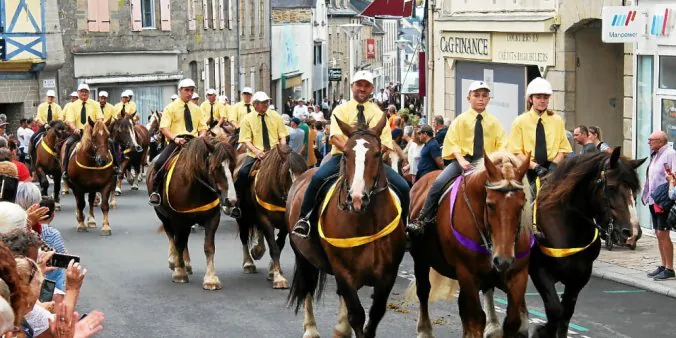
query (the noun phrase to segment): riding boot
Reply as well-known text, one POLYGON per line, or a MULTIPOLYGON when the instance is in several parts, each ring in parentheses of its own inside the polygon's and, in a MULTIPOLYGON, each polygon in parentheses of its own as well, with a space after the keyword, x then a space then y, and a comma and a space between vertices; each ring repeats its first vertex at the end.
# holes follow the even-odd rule
POLYGON ((325 180, 336 174, 340 171, 340 162, 342 158, 342 155, 335 155, 317 170, 312 177, 306 191, 305 192, 300 212, 300 217, 292 229, 291 233, 301 238, 306 238, 309 236, 311 228, 310 220, 315 206, 315 201, 325 180))
POLYGON ((108 141, 109 143, 109 148, 111 153, 113 165, 113 175, 114 177, 118 176, 120 168, 119 167, 118 155, 119 155, 117 147, 113 141, 109 139, 108 141))
POLYGON ((166 162, 177 146, 175 142, 170 142, 157 157, 154 163, 154 174, 152 182, 152 192, 149 197, 149 204, 152 206, 159 206, 161 203, 161 196, 158 191, 160 187, 162 179, 164 175, 162 170, 166 162))
POLYGON ((414 236, 419 236, 424 234, 425 225, 434 224, 438 207, 439 198, 440 198, 446 185, 454 178, 462 174, 462 168, 456 160, 453 160, 442 172, 436 179, 429 191, 422 210, 420 212, 419 217, 415 220, 410 222, 407 227, 407 231, 414 236))
POLYGON ((74 134, 66 140, 65 147, 64 157, 62 165, 62 171, 63 169, 62 177, 64 181, 68 181, 68 167, 71 155, 71 148, 73 144, 77 139, 78 141, 77 135, 74 134))

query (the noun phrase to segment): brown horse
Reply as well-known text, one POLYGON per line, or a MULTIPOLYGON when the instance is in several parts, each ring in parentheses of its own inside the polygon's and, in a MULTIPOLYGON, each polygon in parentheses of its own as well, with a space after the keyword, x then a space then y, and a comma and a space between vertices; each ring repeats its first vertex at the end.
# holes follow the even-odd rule
POLYGON ((58 152, 65 141, 70 135, 67 126, 61 121, 55 120, 49 123, 49 127, 42 137, 33 148, 33 153, 31 157, 34 160, 32 166, 36 172, 41 188, 43 197, 48 195, 49 182, 46 175, 51 175, 54 181, 53 196, 55 203, 55 210, 61 210, 60 201, 61 178, 62 174, 61 164, 58 152))
MULTIPOLYGON (((221 289, 221 283, 215 272, 214 263, 215 246, 214 239, 220 220, 220 195, 225 194, 231 203, 236 203, 236 195, 232 175, 235 165, 234 149, 223 139, 208 136, 192 139, 167 162, 166 176, 161 180, 162 204, 154 208, 157 215, 169 240, 169 268, 173 271, 172 281, 176 283, 187 283, 192 272, 188 247, 188 240, 193 224, 201 224, 205 229, 205 237, 204 248, 207 261, 207 269, 203 282, 203 288, 209 290, 221 289)), ((148 192, 152 191, 154 168, 150 165, 147 182, 148 192)))
MULTIPOLYGON (((348 337, 353 329, 357 337, 374 337, 377 326, 385 313, 388 298, 397 277, 398 268, 405 252, 405 235, 404 222, 401 218, 401 209, 393 192, 389 189, 381 154, 383 151, 379 136, 386 123, 384 116, 373 129, 358 130, 339 120, 338 124, 343 133, 349 137, 345 145, 340 177, 321 203, 315 235, 305 239, 293 236, 291 242, 296 255, 296 265, 289 300, 290 305, 295 304, 296 313, 303 302, 305 307, 304 337, 319 337, 312 307, 314 294, 317 289, 317 297, 321 297, 327 272, 335 276, 341 301, 339 320, 335 330, 335 336, 348 337), (366 327, 364 327, 365 314, 357 292, 363 286, 374 287, 373 301, 366 327)), ((292 227, 299 218, 300 205, 313 171, 308 171, 295 182, 290 191, 287 203, 287 224, 292 227)))
POLYGON ((108 217, 109 207, 109 197, 114 187, 113 170, 113 160, 108 141, 109 132, 104 122, 99 120, 95 122, 88 118, 88 122, 83 132, 81 141, 71 147, 67 154, 64 144, 61 152, 63 160, 66 156, 70 158, 67 169, 68 177, 68 183, 76 199, 77 209, 76 217, 78 222, 77 232, 86 231, 83 211, 85 204, 85 194, 88 193, 89 211, 87 226, 94 229, 96 225, 93 210, 97 192, 102 194, 101 209, 104 217, 102 229, 102 235, 108 236, 112 234, 108 217))
MULTIPOLYGON (((463 337, 487 337, 502 336, 502 330, 506 337, 527 336, 528 330, 524 296, 527 285, 529 253, 535 239, 530 229, 527 203, 530 191, 524 178, 529 162, 521 161, 512 154, 494 153, 489 157, 485 155, 483 160, 474 171, 456 179, 449 192, 442 198, 435 226, 430 226, 423 236, 414 239, 410 253, 414 259, 417 294, 420 304, 420 313, 418 323, 418 337, 432 337, 432 326, 429 315, 428 300, 430 289, 429 273, 431 267, 444 276, 459 280, 460 292, 458 303, 464 331, 463 337), (484 291, 487 303, 492 305, 493 287, 499 287, 507 293, 509 301, 506 318, 501 331, 493 312, 489 317, 489 326, 485 333, 486 317, 481 306, 479 291, 484 291)), ((430 186, 441 171, 437 171, 424 176, 421 180, 415 183, 412 189, 411 217, 416 217, 423 204, 430 186)))
POLYGON ((125 174, 129 178, 131 186, 131 190, 138 190, 138 185, 142 167, 146 165, 148 150, 150 143, 150 136, 148 131, 144 126, 133 123, 136 113, 131 114, 122 114, 119 119, 111 122, 109 126, 111 133, 111 138, 116 145, 122 150, 122 158, 120 162, 120 169, 115 190, 115 196, 121 195, 121 184, 125 174), (135 173, 132 175, 132 169, 135 173))
POLYGON ((152 111, 151 114, 148 131, 151 138, 154 142, 150 143, 149 151, 148 152, 150 162, 161 152, 165 144, 165 139, 159 128, 160 120, 161 122, 162 112, 152 111))
MULTIPOLYGON (((253 273, 256 269, 249 251, 249 242, 255 242, 254 232, 259 231, 264 235, 270 249, 271 260, 268 271, 268 280, 272 280, 274 289, 288 289, 288 282, 282 274, 280 263, 280 256, 288 234, 285 223, 286 197, 292 184, 307 168, 304 159, 287 145, 278 144, 276 148, 269 152, 264 159, 254 164, 249 176, 250 186, 247 196, 239 201, 242 208, 242 217, 236 219, 239 225, 240 237, 243 247, 243 268, 246 273, 253 273), (275 229, 279 230, 276 241, 274 237, 275 229)), ((254 257, 258 255, 254 251, 254 257)))

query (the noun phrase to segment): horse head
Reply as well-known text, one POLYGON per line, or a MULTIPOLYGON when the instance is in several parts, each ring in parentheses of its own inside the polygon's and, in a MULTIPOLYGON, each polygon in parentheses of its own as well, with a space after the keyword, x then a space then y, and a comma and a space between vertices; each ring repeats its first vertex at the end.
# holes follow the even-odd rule
POLYGON ((124 149, 131 149, 137 152, 141 152, 143 149, 139 144, 137 138, 134 120, 136 113, 130 114, 121 113, 120 118, 111 124, 111 133, 112 139, 124 149))
POLYGON ((88 116, 88 123, 85 129, 82 139, 82 146, 84 151, 89 152, 93 152, 93 157, 97 166, 102 166, 112 161, 110 154, 109 144, 108 141, 110 134, 104 122, 99 120, 95 122, 88 116))
POLYGON ((308 169, 306 162, 302 156, 295 152, 287 145, 278 144, 275 151, 282 162, 279 173, 280 177, 287 178, 282 180, 284 187, 284 191, 287 193, 291 185, 300 175, 308 169))
POLYGON ((232 206, 236 205, 237 201, 237 197, 234 185, 233 174, 236 164, 236 155, 234 150, 230 144, 223 142, 220 138, 206 137, 202 137, 198 141, 205 144, 209 152, 207 163, 207 175, 213 180, 221 195, 225 196, 228 203, 232 206))
MULTIPOLYGON (((495 153, 490 156, 484 153, 483 167, 485 168, 486 178, 484 182, 485 190, 484 226, 492 244, 492 264, 499 271, 506 271, 515 260, 515 248, 524 225, 521 218, 522 211, 527 202, 527 198, 523 183, 523 179, 529 167, 529 161, 520 161, 514 155, 505 153, 495 153)), ((468 181, 468 186, 473 181, 468 181)), ((482 218, 478 214, 477 218, 482 218)), ((478 173, 482 170, 478 169, 478 173)), ((482 222, 478 219, 478 223, 482 222)))
POLYGON ((335 118, 341 130, 348 138, 343 150, 342 178, 344 186, 348 188, 346 200, 346 207, 350 210, 359 213, 366 209, 372 197, 376 194, 387 189, 386 175, 382 155, 383 151, 380 139, 381 132, 386 125, 386 120, 384 113, 375 127, 368 129, 354 128, 337 118, 335 118))
POLYGON ((151 117, 148 130, 150 135, 155 135, 157 139, 158 134, 162 135, 161 134, 159 127, 162 115, 162 113, 157 111, 152 111, 151 113, 151 117))
POLYGON ((58 143, 66 139, 71 135, 67 126, 63 121, 59 120, 54 120, 49 123, 49 130, 51 130, 55 135, 57 139, 56 142, 58 143))

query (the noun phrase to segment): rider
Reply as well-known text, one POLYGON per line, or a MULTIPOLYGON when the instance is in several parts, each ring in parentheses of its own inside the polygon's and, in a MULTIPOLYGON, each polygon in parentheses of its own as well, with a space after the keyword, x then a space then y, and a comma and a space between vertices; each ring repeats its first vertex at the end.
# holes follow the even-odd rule
POLYGON ((259 91, 254 94, 252 100, 255 111, 254 113, 247 114, 241 122, 239 142, 245 145, 247 149, 247 157, 244 163, 240 168, 235 182, 235 186, 239 199, 242 200, 246 193, 248 186, 248 178, 251 169, 256 160, 263 160, 269 151, 279 144, 286 144, 286 137, 288 133, 281 117, 278 113, 268 109, 269 105, 270 99, 266 93, 259 91))
POLYGON ((206 93, 207 99, 200 107, 203 115, 206 116, 209 126, 212 121, 218 121, 219 126, 223 122, 225 115, 226 110, 224 106, 217 101, 217 93, 215 89, 208 89, 206 93))
MULTIPOLYGON (((313 212, 320 188, 326 179, 339 173, 342 156, 342 150, 346 144, 347 138, 342 132, 338 124, 337 119, 354 126, 361 120, 366 123, 368 127, 375 127, 384 114, 375 103, 368 101, 374 89, 372 72, 361 70, 354 74, 351 87, 353 99, 334 108, 330 129, 330 139, 333 147, 331 152, 333 156, 314 173, 305 193, 300 212, 301 217, 293 227, 292 233, 304 239, 309 235, 311 227, 309 221, 313 212)), ((402 206, 402 220, 406 221, 409 205, 409 185, 398 173, 388 166, 384 165, 389 183, 398 191, 402 206)), ((393 142, 390 128, 384 127, 380 136, 384 152, 393 149, 393 142)))
MULTIPOLYGON (((65 114, 65 122, 73 132, 66 142, 64 160, 62 166, 64 180, 68 180, 67 172, 70 156, 71 147, 74 142, 79 141, 89 118, 95 121, 103 120, 103 115, 99 103, 89 98, 89 94, 90 90, 88 84, 79 84, 77 92, 80 100, 72 102, 65 114)), ((113 159, 114 175, 118 174, 118 167, 116 159, 116 153, 111 141, 109 139, 109 148, 111 151, 113 159)))
POLYGON ((40 127, 37 132, 32 135, 28 147, 29 147, 27 157, 28 160, 32 154, 33 144, 38 137, 45 132, 47 127, 52 120, 63 120, 63 113, 61 108, 55 101, 55 90, 48 90, 46 94, 47 98, 46 101, 40 104, 37 109, 37 114, 35 120, 40 127))
POLYGON ((126 90, 121 93, 121 98, 119 103, 115 105, 115 112, 114 119, 119 119, 122 114, 130 115, 136 113, 136 106, 130 102, 130 90, 126 90))
POLYGON ((530 160, 530 165, 527 176, 531 185, 531 189, 535 189, 536 177, 543 177, 550 171, 554 170, 560 162, 564 159, 566 154, 572 151, 571 146, 566 137, 564 121, 559 115, 548 109, 549 99, 553 92, 551 85, 547 80, 539 77, 531 81, 526 90, 527 106, 528 112, 520 115, 513 122, 510 133, 509 142, 509 151, 517 155, 524 160, 530 160), (530 153, 530 158, 526 158, 526 153, 530 153))
POLYGON ((236 129, 240 128, 240 124, 246 115, 254 111, 251 102, 253 93, 252 88, 248 87, 244 87, 241 93, 242 101, 235 103, 237 104, 232 105, 229 111, 228 122, 233 125, 236 129))
POLYGON ((457 117, 451 124, 444 138, 444 143, 441 157, 446 160, 451 160, 449 164, 437 178, 430 189, 424 205, 417 220, 410 223, 407 230, 413 234, 422 234, 426 226, 435 222, 438 201, 444 189, 451 180, 472 168, 472 162, 482 159, 484 150, 488 154, 505 149, 507 141, 504 130, 497 118, 487 112, 486 108, 490 101, 490 88, 484 81, 475 81, 470 84, 467 98, 471 108, 457 117))
POLYGON ((200 98, 198 94, 196 93, 198 92, 194 92, 191 98, 192 103, 193 103, 199 107, 199 98, 200 98))
POLYGON ((149 198, 149 204, 153 206, 158 206, 161 202, 161 197, 158 190, 162 176, 160 172, 166 162, 177 147, 186 143, 187 139, 180 136, 202 136, 206 135, 207 129, 206 120, 202 114, 200 108, 191 102, 195 87, 195 82, 191 79, 184 79, 179 82, 178 88, 179 92, 179 98, 168 105, 164 108, 162 117, 160 123, 160 130, 165 137, 168 143, 161 153, 156 158, 154 164, 154 169, 155 173, 153 179, 152 192, 149 198))
POLYGON ((108 102, 108 94, 106 91, 102 91, 100 92, 99 93, 99 100, 100 108, 103 114, 103 119, 104 121, 115 120, 117 119, 115 112, 115 107, 109 103, 108 102))

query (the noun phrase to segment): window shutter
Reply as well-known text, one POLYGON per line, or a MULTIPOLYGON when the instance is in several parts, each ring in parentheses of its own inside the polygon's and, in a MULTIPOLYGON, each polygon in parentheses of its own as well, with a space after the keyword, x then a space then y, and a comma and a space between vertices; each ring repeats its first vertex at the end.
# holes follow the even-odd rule
POLYGON ((171 1, 169 0, 160 0, 161 25, 161 30, 166 31, 171 31, 171 1))
POLYGON ((188 0, 188 29, 193 31, 196 30, 195 8, 194 1, 194 0, 188 0))
POLYGON ((220 30, 225 29, 225 13, 224 0, 218 0, 219 2, 219 8, 220 30))
POLYGON ((204 89, 205 93, 206 91, 210 86, 209 80, 210 76, 209 77, 210 72, 209 67, 209 63, 208 58, 205 58, 204 61, 204 70, 203 75, 204 85, 204 89))
POLYGON ((227 1, 228 11, 228 29, 232 30, 233 26, 233 11, 232 0, 225 0, 227 1))
POLYGON ((214 29, 218 29, 219 24, 218 20, 218 16, 217 13, 219 13, 218 8, 219 8, 219 4, 217 1, 219 0, 212 0, 211 4, 212 4, 212 28, 214 29))
POLYGON ((110 23, 109 2, 106 0, 98 0, 97 3, 98 23, 98 27, 100 32, 110 32, 110 23))
POLYGON ((221 57, 219 58, 221 66, 220 71, 220 77, 221 81, 220 86, 221 90, 220 94, 224 94, 230 89, 225 86, 227 82, 225 76, 226 61, 225 57, 221 57))
POLYGON ((215 83, 213 85, 214 88, 220 95, 221 91, 221 77, 220 79, 221 70, 220 72, 221 66, 221 58, 217 56, 214 60, 215 69, 213 70, 214 74, 214 79, 215 83))
POLYGON ((209 15, 208 10, 209 6, 207 0, 202 0, 203 4, 203 12, 202 10, 203 18, 203 23, 205 31, 207 28, 208 30, 209 22, 209 15))
POLYGON ((99 30, 98 23, 98 19, 97 15, 98 13, 97 2, 91 0, 87 2, 87 16, 88 30, 92 32, 96 32, 99 30))
POLYGON ((235 59, 233 56, 229 57, 230 63, 230 86, 229 90, 230 92, 230 96, 229 96, 231 103, 234 99, 235 91, 235 59))
POLYGON ((141 12, 141 0, 131 0, 131 15, 132 31, 141 31, 142 29, 141 12))

